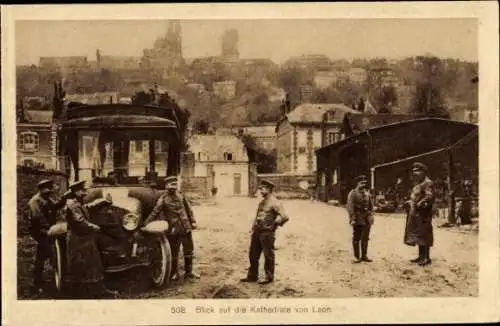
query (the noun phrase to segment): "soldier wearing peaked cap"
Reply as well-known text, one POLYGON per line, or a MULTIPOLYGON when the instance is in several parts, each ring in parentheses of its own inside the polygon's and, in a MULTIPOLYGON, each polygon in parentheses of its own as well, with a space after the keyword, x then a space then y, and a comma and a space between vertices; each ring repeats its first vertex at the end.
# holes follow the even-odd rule
POLYGON ((260 185, 259 189, 263 198, 259 203, 256 216, 252 227, 252 231, 249 255, 250 266, 246 278, 241 279, 242 282, 258 282, 259 260, 263 252, 265 260, 264 265, 265 274, 265 279, 258 283, 263 284, 274 282, 275 259, 275 248, 274 244, 275 240, 275 232, 278 227, 284 225, 289 219, 281 203, 272 193, 275 186, 273 183, 267 180, 263 180, 260 185))
POLYGON ((349 192, 346 207, 348 212, 350 225, 353 227, 353 235, 352 242, 355 259, 354 263, 365 262, 371 262, 372 260, 368 258, 367 254, 370 231, 374 221, 373 216, 373 202, 367 186, 367 179, 365 175, 361 175, 355 178, 356 183, 356 187, 349 192))
POLYGON ((432 224, 433 208, 435 197, 433 187, 433 183, 427 176, 427 167, 419 162, 412 164, 413 186, 407 208, 407 212, 406 225, 404 237, 404 243, 410 246, 414 246, 418 245, 419 250, 419 254, 417 258, 410 261, 416 263, 421 266, 425 266, 431 264, 430 253, 430 248, 433 244, 433 229, 432 224))
POLYGON ((145 225, 158 217, 161 212, 169 224, 169 229, 166 234, 171 248, 172 256, 172 267, 171 278, 175 281, 180 278, 178 271, 178 257, 181 244, 183 248, 184 260, 185 278, 196 279, 201 277, 193 271, 193 260, 194 244, 192 234, 192 230, 196 229, 197 226, 193 211, 190 204, 182 193, 178 191, 178 180, 176 176, 171 176, 164 179, 166 191, 158 200, 155 206, 145 222, 145 225))
POLYGON ((68 200, 66 208, 66 220, 68 224, 67 242, 67 268, 68 280, 72 286, 72 294, 78 297, 87 298, 96 298, 108 292, 103 286, 104 271, 98 246, 97 239, 97 235, 101 230, 100 226, 90 222, 91 212, 94 208, 98 207, 103 203, 111 204, 110 200, 106 200, 98 199, 92 203, 84 204, 84 199, 87 194, 87 189, 84 181, 78 181, 69 186, 72 199, 68 200))
POLYGON ((43 292, 43 268, 46 260, 50 257, 51 251, 51 241, 47 234, 50 227, 56 223, 56 218, 58 210, 64 207, 65 199, 63 198, 59 200, 54 199, 54 181, 46 179, 41 181, 37 184, 38 192, 29 200, 25 209, 26 218, 29 223, 29 228, 31 236, 37 243, 34 271, 34 282, 32 290, 38 293, 43 292))

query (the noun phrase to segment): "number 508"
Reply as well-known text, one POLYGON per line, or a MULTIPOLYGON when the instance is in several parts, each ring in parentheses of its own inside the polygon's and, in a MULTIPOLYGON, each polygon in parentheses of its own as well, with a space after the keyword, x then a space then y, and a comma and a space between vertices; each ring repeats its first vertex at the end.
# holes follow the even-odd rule
POLYGON ((171 308, 171 313, 177 314, 181 313, 185 313, 186 311, 185 307, 183 306, 174 306, 172 307, 171 308))

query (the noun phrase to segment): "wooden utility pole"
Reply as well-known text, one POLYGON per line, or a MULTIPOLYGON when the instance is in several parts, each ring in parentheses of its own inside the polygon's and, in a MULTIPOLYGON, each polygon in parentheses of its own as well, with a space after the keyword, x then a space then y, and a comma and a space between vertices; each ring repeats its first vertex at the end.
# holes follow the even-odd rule
POLYGON ((149 162, 149 176, 148 174, 149 180, 147 181, 153 181, 153 177, 155 176, 155 160, 156 156, 155 149, 155 140, 153 139, 149 139, 148 142, 149 162))
POLYGON ((454 187, 455 183, 455 176, 453 156, 451 152, 452 151, 448 151, 448 161, 449 165, 448 170, 449 170, 448 183, 449 198, 448 205, 449 209, 448 210, 448 225, 455 225, 456 221, 455 206, 455 191, 454 187))

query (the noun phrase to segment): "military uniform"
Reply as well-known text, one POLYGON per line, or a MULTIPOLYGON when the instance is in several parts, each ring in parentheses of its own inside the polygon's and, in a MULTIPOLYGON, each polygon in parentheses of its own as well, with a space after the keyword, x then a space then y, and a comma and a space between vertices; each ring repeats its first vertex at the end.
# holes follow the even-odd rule
MULTIPOLYGON (((408 203, 406 223, 404 238, 404 244, 411 246, 419 245, 419 257, 411 261, 423 265, 430 264, 430 247, 432 247, 434 242, 432 221, 434 201, 435 199, 433 188, 433 183, 426 175, 422 180, 416 183, 411 190, 410 199, 408 203)), ((420 171, 425 173, 427 169, 426 166, 420 163, 413 164, 413 171, 420 171)))
MULTIPOLYGON (((179 191, 171 192, 167 190, 158 200, 155 206, 145 222, 146 224, 153 220, 162 213, 169 224, 169 228, 167 232, 167 236, 171 249, 173 262, 172 263, 172 277, 175 281, 178 277, 178 259, 180 247, 182 244, 184 259, 186 276, 189 278, 198 278, 199 276, 193 272, 193 262, 194 244, 192 235, 192 231, 196 226, 196 221, 191 206, 183 194, 179 191)), ((166 187, 172 189, 177 187, 177 177, 169 177, 165 179, 166 187)))
MULTIPOLYGON (((66 208, 66 219, 68 224, 67 243, 67 277, 72 286, 72 294, 79 297, 92 298, 95 294, 103 289, 104 270, 97 242, 97 235, 100 230, 99 226, 90 222, 90 211, 98 202, 83 204, 80 198, 69 199, 66 208)), ((85 189, 84 181, 79 181, 70 186, 72 193, 85 189)))
POLYGON ((52 240, 48 237, 47 233, 51 226, 55 224, 56 222, 57 211, 65 206, 64 199, 56 201, 48 196, 42 195, 42 191, 51 191, 53 187, 53 181, 49 180, 43 180, 38 184, 39 192, 32 197, 27 203, 26 212, 29 223, 29 228, 31 236, 37 243, 34 271, 34 288, 38 290, 42 288, 43 282, 43 273, 45 261, 51 257, 51 250, 52 240))
MULTIPOLYGON (((264 267, 266 278, 262 283, 268 283, 274 281, 275 259, 275 248, 274 244, 275 240, 275 232, 278 226, 284 225, 289 219, 280 201, 270 193, 270 194, 261 200, 258 205, 256 217, 253 223, 249 256, 250 267, 246 278, 241 280, 247 282, 256 282, 258 279, 258 271, 260 255, 263 253, 265 258, 264 267)), ((265 180, 261 183, 270 189, 274 188, 274 184, 265 180)))
MULTIPOLYGON (((367 256, 369 238, 371 227, 374 221, 373 216, 373 204, 370 193, 368 191, 357 186, 356 188, 352 189, 348 195, 347 202, 347 209, 349 216, 350 223, 353 229, 353 233, 352 242, 354 254, 357 262, 363 261, 368 262, 372 261, 367 256), (361 253, 360 250, 360 243, 361 245, 361 253)), ((359 182, 366 181, 366 176, 360 176, 355 179, 359 182)))

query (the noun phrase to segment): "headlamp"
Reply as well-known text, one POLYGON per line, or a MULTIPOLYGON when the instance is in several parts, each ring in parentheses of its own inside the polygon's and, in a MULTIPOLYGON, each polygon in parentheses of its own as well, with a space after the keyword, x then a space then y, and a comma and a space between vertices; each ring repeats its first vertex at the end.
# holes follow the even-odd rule
POLYGON ((132 231, 136 229, 139 225, 139 221, 140 219, 138 215, 131 213, 127 213, 123 218, 123 227, 128 231, 132 231))

